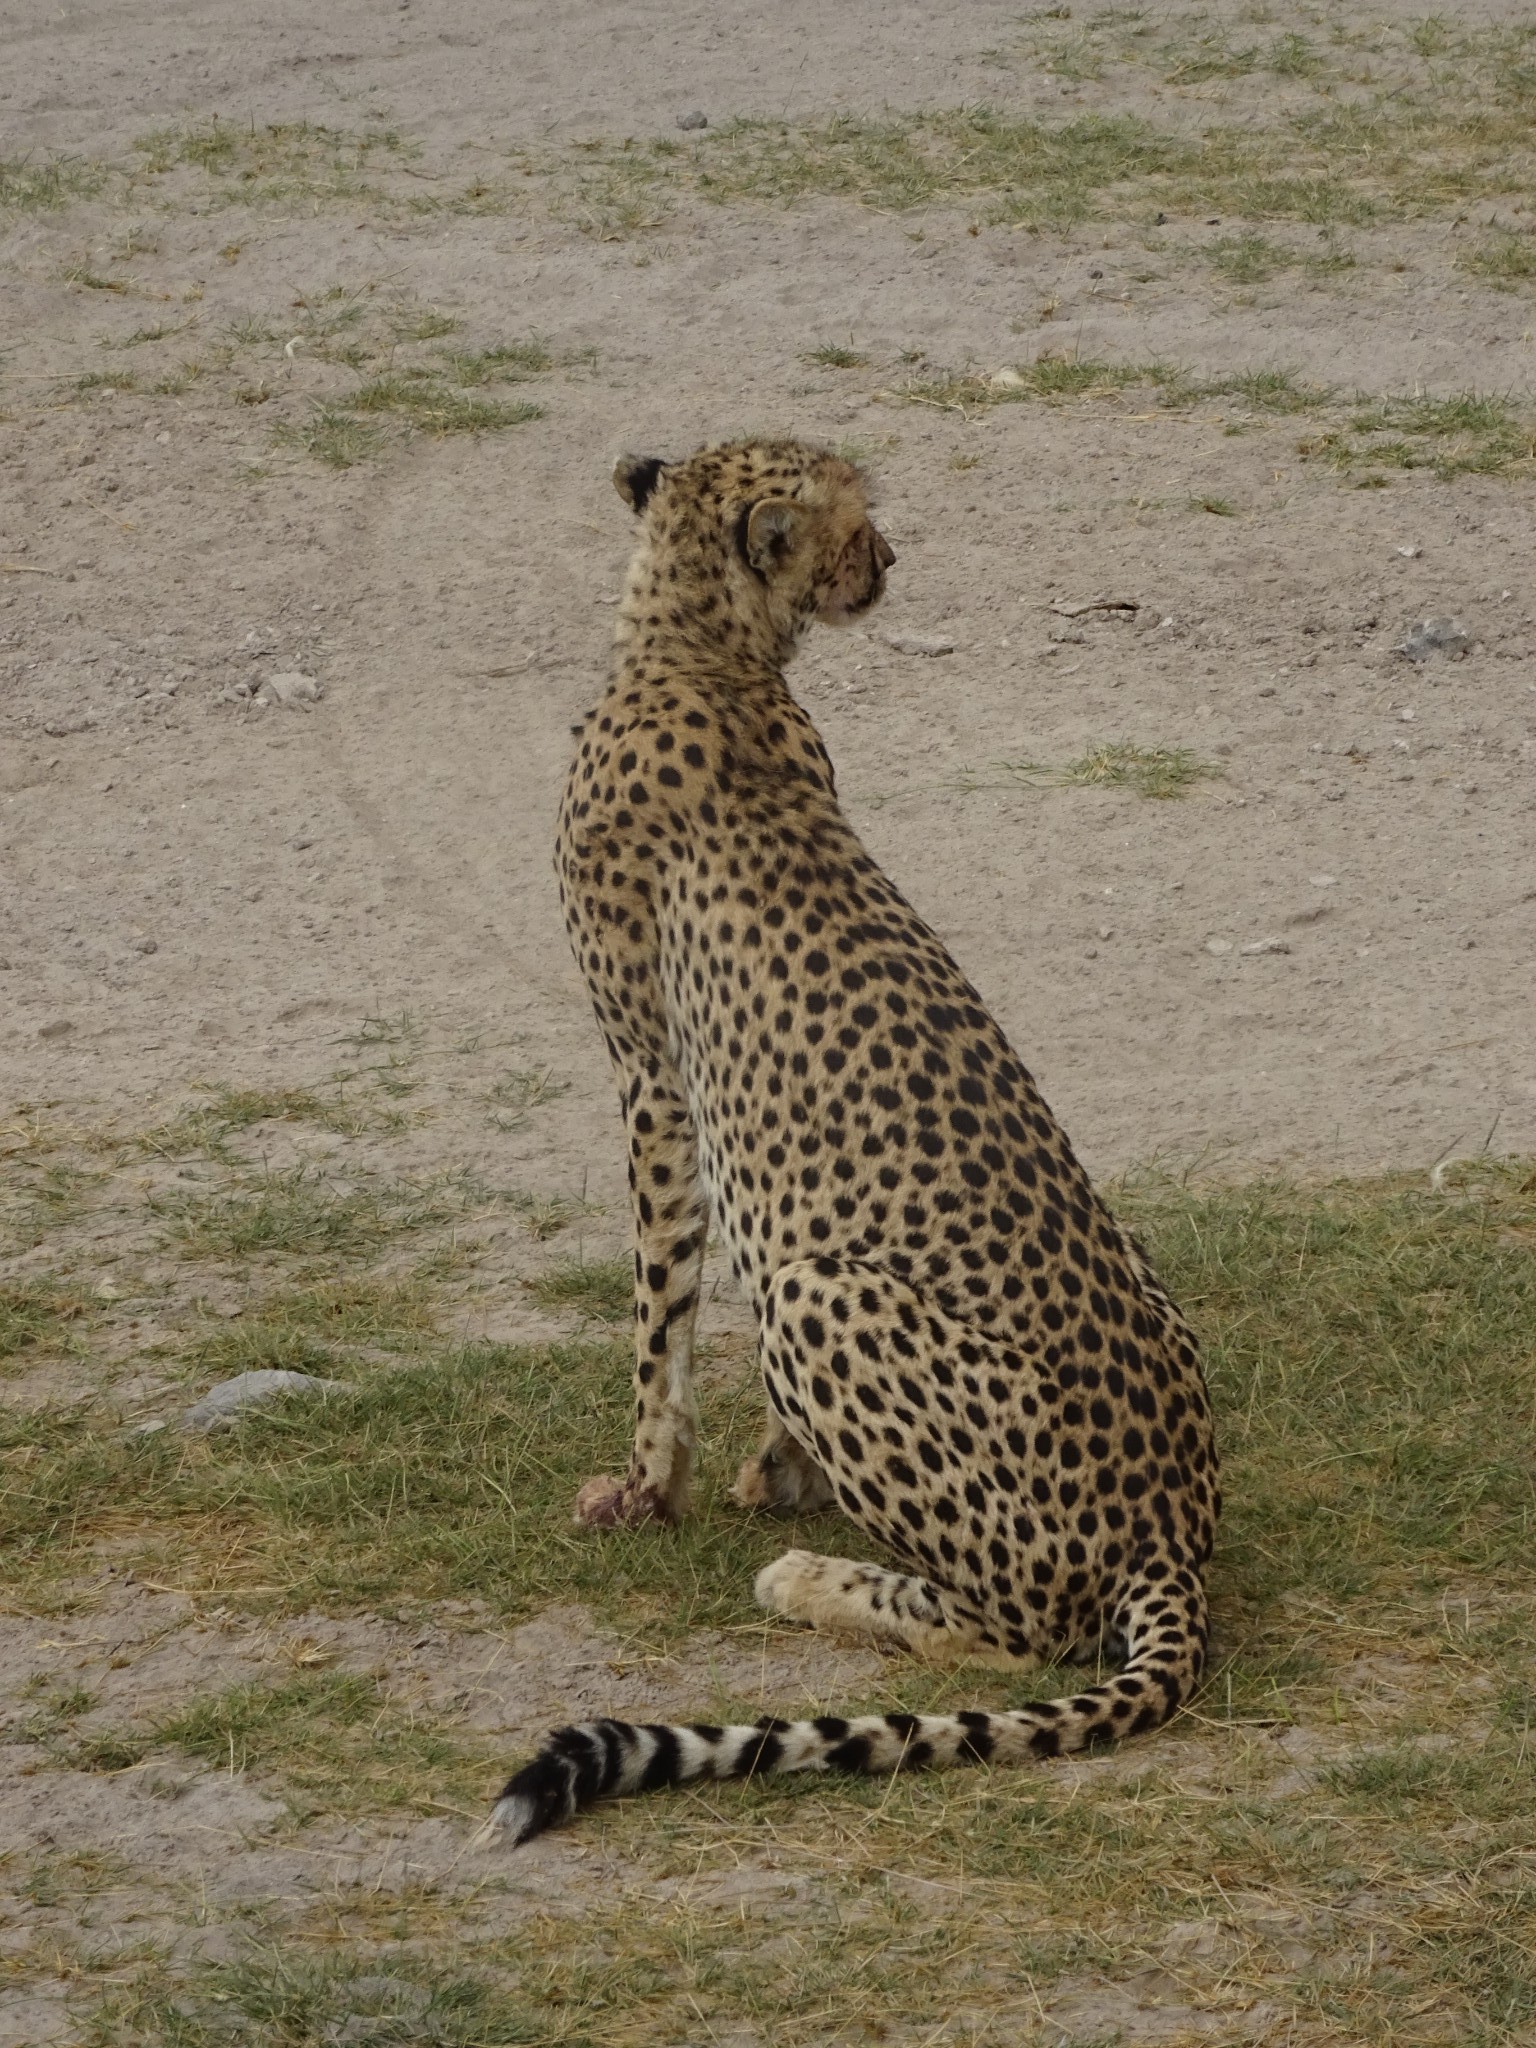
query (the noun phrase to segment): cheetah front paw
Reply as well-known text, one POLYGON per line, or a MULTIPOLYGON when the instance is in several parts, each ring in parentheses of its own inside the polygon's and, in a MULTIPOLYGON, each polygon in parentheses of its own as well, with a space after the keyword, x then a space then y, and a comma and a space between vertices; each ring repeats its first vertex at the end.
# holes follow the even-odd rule
POLYGON ((597 1476, 584 1483, 577 1494, 573 1516, 578 1525, 597 1529, 640 1526, 651 1521, 670 1522, 676 1518, 657 1489, 609 1476, 597 1476))

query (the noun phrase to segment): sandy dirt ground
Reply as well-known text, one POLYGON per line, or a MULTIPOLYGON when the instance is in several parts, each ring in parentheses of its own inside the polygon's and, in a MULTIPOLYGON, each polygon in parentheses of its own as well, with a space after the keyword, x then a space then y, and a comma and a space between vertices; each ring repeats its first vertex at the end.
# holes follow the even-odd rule
MULTIPOLYGON (((590 1206, 584 1241, 595 1256, 623 1249, 621 1159, 605 1061, 559 920, 549 849, 571 725, 599 691, 630 532, 608 476, 614 458, 767 427, 846 444, 868 460, 897 562, 886 607, 861 630, 812 638, 791 678, 827 739, 854 822, 992 1003, 1092 1170, 1426 1170, 1449 1153, 1536 1152, 1536 615, 1528 480, 1411 472, 1364 491, 1296 452, 1305 424, 1224 403, 942 406, 897 395, 918 362, 991 373, 1040 354, 1184 366, 1195 379, 1273 368, 1348 392, 1531 391, 1533 304, 1466 275, 1444 220, 1360 229, 1354 272, 1235 287, 1203 258, 1231 224, 1181 220, 1171 254, 1098 224, 1034 235, 942 206, 907 214, 831 200, 675 208, 607 235, 538 195, 412 211, 409 200, 517 175, 518 151, 569 162, 588 138, 678 137, 678 117, 804 119, 986 101, 1057 120, 1099 90, 1018 58, 1018 10, 991 4, 746 8, 346 0, 325 7, 16 1, 0 21, 0 154, 127 162, 148 132, 308 122, 408 136, 360 186, 239 205, 192 167, 0 216, 0 1105, 100 1127, 145 1127, 208 1082, 279 1089, 315 1083, 364 1020, 410 1018, 431 1062, 430 1120, 368 1140, 381 1172, 469 1171, 590 1206), (508 431, 441 435, 385 421, 370 459, 332 469, 298 445, 315 409, 357 381, 340 345, 411 348, 438 317, 465 351, 541 336, 545 366, 499 394, 542 409, 508 431), (1188 750, 1212 771, 1175 802, 1017 774, 1111 740, 1188 750), (487 1093, 508 1066, 555 1077, 537 1118, 498 1119, 487 1093), (1471 646, 1415 664, 1395 650, 1416 620, 1455 614, 1471 646)), ((240 1778, 187 1768, 174 1783, 22 1771, 0 1764, 0 1839, 39 1851, 88 1837, 215 1901, 334 1890, 455 1865, 458 1818, 272 1835, 278 1804, 240 1778)), ((513 1748, 581 1705, 678 1711, 720 1645, 695 1646, 675 1678, 615 1679, 616 1650, 578 1612, 502 1636, 443 1626, 429 1655, 375 1624, 312 1621, 344 1665, 443 1694, 513 1748)), ((93 1690, 107 1719, 257 1668, 279 1654, 258 1623, 129 1586, 72 1620, 4 1622, 6 1691, 51 1670, 93 1690)), ((477 1333, 536 1338, 561 1328, 516 1285, 546 1253, 513 1232, 499 1250, 506 1287, 475 1299, 477 1333)), ((76 2039, 67 1983, 0 1990, 0 2044, 76 2039)), ((1076 1992, 1050 2038, 1162 2038, 1130 1994, 1076 1992)), ((863 1654, 824 1649, 738 1679, 770 1700, 835 1688, 863 1654)), ((534 1850, 495 1914, 575 1880, 587 1847, 534 1850)), ((191 1951, 184 1922, 141 1903, 146 1930, 191 1951)), ((1160 117, 1195 124, 1209 96, 1166 93, 1160 117)), ((6 1398, 41 1401, 51 1384, 21 1375, 6 1398)))

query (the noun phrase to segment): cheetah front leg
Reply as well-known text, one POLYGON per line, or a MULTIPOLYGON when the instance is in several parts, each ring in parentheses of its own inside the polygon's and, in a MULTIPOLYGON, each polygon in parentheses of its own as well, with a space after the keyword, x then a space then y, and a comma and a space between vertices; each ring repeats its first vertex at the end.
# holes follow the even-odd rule
POLYGON ((622 1099, 629 1150, 629 1175, 635 1246, 635 1438, 627 1476, 588 1479, 578 1493, 575 1510, 577 1522, 597 1528, 679 1519, 686 1507, 697 1435, 697 1414, 692 1381, 692 1354, 708 1214, 699 1168, 697 1137, 679 1078, 667 1064, 653 1057, 626 1078, 622 1099))

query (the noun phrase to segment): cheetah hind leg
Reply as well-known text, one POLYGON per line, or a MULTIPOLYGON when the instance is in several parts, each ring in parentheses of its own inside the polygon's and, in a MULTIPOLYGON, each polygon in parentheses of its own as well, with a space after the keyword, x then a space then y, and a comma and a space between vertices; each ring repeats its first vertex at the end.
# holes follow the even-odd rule
POLYGON ((742 1507, 784 1515, 819 1513, 836 1505, 833 1486, 813 1457, 793 1438, 776 1415, 770 1414, 766 1433, 758 1452, 742 1464, 731 1492, 733 1497, 742 1507))
POLYGON ((945 1665, 974 1662, 1018 1672, 1039 1668, 1037 1656, 1010 1654, 971 1606, 950 1590, 925 1579, 864 1563, 792 1548, 757 1574, 754 1590, 758 1604, 771 1613, 888 1645, 900 1645, 928 1662, 945 1665))

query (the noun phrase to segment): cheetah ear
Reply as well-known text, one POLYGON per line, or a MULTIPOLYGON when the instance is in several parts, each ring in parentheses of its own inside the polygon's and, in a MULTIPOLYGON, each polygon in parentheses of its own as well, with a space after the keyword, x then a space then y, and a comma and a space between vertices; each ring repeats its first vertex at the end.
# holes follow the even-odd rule
POLYGON ((661 474, 667 465, 659 458, 626 454, 620 457, 613 471, 613 482, 618 493, 636 514, 641 514, 655 489, 661 474))
POLYGON ((745 553, 750 566, 759 574, 766 577, 781 567, 794 551, 807 517, 806 508, 793 500, 777 498, 763 500, 751 507, 745 522, 745 553))

